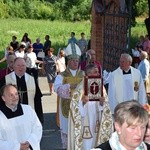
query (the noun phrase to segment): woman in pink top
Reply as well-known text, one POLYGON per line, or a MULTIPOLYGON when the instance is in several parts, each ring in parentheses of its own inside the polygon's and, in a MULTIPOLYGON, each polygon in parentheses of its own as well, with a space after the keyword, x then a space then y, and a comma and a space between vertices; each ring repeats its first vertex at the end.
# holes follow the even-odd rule
POLYGON ((146 51, 150 56, 150 42, 148 34, 147 36, 146 34, 145 39, 143 46, 144 51, 146 51))

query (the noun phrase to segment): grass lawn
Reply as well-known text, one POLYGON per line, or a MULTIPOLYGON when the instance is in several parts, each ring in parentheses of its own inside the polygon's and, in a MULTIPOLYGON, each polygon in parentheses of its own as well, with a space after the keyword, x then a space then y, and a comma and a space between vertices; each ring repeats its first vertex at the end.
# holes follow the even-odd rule
MULTIPOLYGON (((0 59, 3 58, 4 54, 4 49, 8 46, 11 41, 12 36, 15 35, 17 36, 17 40, 20 42, 24 33, 27 32, 29 35, 29 37, 32 41, 33 44, 38 36, 40 38, 42 43, 44 43, 45 39, 44 38, 46 34, 50 35, 50 39, 52 42, 52 46, 55 50, 55 54, 56 54, 58 49, 66 46, 69 38, 70 38, 70 32, 72 32, 72 31, 76 33, 76 38, 79 39, 80 37, 80 33, 83 32, 85 33, 87 39, 90 39, 90 33, 91 25, 90 21, 80 22, 64 22, 56 21, 40 20, 20 19, 0 19, 1 24, 0 27, 0 59)), ((138 25, 137 23, 136 27, 132 27, 131 32, 131 48, 133 48, 138 39, 140 35, 144 35, 147 34, 146 28, 144 22, 144 18, 139 18, 137 19, 138 25)), ((0 63, 0 68, 4 68, 5 63, 0 63)))

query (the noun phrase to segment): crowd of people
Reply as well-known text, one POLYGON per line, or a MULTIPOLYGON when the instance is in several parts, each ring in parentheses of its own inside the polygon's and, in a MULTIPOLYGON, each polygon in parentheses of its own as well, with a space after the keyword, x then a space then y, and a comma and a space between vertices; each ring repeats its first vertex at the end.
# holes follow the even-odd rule
POLYGON ((51 96, 55 91, 57 95, 57 124, 60 129, 61 134, 62 148, 69 150, 88 150, 92 149, 109 150, 150 150, 150 106, 147 100, 147 95, 149 83, 149 64, 150 44, 146 35, 144 43, 141 36, 139 44, 140 50, 136 49, 139 54, 134 56, 135 51, 132 50, 132 55, 125 53, 121 54, 119 62, 118 61, 119 67, 110 74, 108 81, 108 90, 105 89, 103 71, 101 62, 96 59, 96 51, 88 47, 88 43, 83 32, 81 34, 81 39, 77 40, 74 32, 71 32, 70 39, 69 38, 67 48, 58 50, 58 56, 54 55, 54 49, 50 40, 50 36, 46 35, 44 44, 41 43, 38 37, 33 45, 27 33, 24 34, 20 44, 17 40, 16 36, 12 36, 12 41, 7 49, 5 55, 0 61, 1 62, 6 61, 7 67, 0 70, 0 117, 0 149, 5 150, 27 150, 31 149, 36 150, 40 149, 39 145, 42 135, 42 126, 44 122, 43 113, 43 109, 41 100, 43 96, 38 81, 38 66, 41 65, 42 73, 46 76, 49 87, 49 92, 51 96), (135 57, 139 57, 139 62, 135 65, 133 62, 135 61, 135 57), (11 136, 9 131, 12 131, 11 136))

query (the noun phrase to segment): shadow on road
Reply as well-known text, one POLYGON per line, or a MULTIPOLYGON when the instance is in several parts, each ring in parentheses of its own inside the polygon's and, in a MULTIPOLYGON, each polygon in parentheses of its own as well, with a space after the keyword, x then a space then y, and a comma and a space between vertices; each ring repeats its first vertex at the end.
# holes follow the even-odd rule
POLYGON ((44 116, 43 134, 43 136, 41 142, 41 150, 62 150, 61 144, 60 133, 59 129, 56 124, 56 113, 45 113, 44 116))

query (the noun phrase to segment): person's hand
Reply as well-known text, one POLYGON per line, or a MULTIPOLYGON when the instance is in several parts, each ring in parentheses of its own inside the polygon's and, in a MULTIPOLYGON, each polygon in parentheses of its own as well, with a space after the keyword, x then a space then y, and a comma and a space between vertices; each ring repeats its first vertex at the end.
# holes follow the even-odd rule
POLYGON ((36 60, 36 62, 38 65, 42 65, 43 63, 43 61, 36 60))
POLYGON ((39 61, 39 64, 43 64, 43 61, 39 61))
POLYGON ((83 95, 81 100, 84 104, 88 102, 89 101, 89 97, 85 95, 83 95))
POLYGON ((103 106, 103 104, 105 101, 105 97, 100 97, 99 101, 101 106, 103 106))
POLYGON ((25 143, 21 143, 20 146, 20 150, 29 150, 30 146, 29 142, 27 140, 25 143))
POLYGON ((44 61, 42 61, 42 64, 45 65, 47 63, 44 61))

